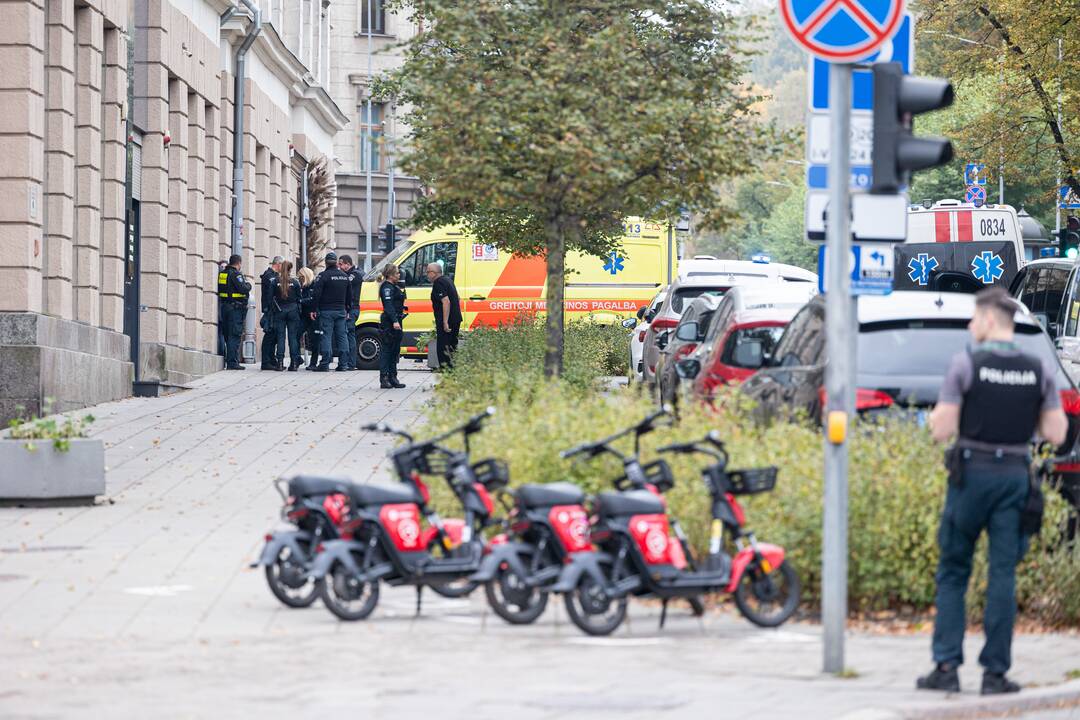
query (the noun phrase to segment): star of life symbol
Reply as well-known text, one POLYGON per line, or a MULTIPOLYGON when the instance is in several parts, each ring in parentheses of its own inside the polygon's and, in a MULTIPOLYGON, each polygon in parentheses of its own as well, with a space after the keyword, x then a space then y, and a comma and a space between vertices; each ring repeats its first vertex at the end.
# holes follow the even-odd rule
POLYGON ((616 251, 612 251, 609 256, 602 269, 615 276, 620 271, 624 270, 624 258, 619 256, 616 251))
POLYGON ((973 276, 984 284, 991 284, 1000 278, 1004 273, 1004 265, 1000 256, 988 250, 979 253, 973 260, 971 265, 973 276))
POLYGON ((938 267, 938 261, 927 253, 918 253, 916 256, 910 259, 908 264, 909 272, 909 280, 921 286, 928 285, 930 273, 938 267))

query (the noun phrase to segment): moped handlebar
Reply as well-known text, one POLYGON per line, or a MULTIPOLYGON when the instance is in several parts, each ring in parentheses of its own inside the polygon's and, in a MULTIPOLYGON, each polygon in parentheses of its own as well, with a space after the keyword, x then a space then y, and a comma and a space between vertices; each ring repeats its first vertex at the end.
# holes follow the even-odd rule
POLYGON ((381 422, 379 423, 371 423, 361 426, 361 430, 373 432, 377 432, 396 435, 411 443, 415 441, 414 436, 405 431, 396 429, 386 423, 381 422))
POLYGON ((714 430, 706 434, 702 440, 671 444, 658 448, 657 452, 662 453, 668 452, 689 454, 694 453, 704 454, 726 463, 728 457, 726 449, 718 431, 714 430))
POLYGON ((590 443, 583 443, 561 452, 560 457, 565 459, 582 454, 587 454, 590 458, 606 452, 613 454, 625 461, 627 457, 611 447, 611 443, 629 434, 633 433, 635 437, 634 450, 634 457, 640 453, 640 438, 660 426, 657 421, 666 418, 667 424, 671 425, 672 415, 670 406, 666 406, 652 413, 636 424, 604 438, 590 443))

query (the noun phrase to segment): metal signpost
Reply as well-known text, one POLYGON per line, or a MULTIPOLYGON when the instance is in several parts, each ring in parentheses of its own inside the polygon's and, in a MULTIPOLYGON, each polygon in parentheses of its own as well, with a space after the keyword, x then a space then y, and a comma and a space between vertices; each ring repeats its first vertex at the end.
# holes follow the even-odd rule
MULTIPOLYGON (((827 243, 826 252, 829 258, 849 258, 852 254, 850 185, 852 181, 850 148, 861 162, 861 149, 868 145, 862 133, 852 141, 853 63, 868 59, 896 35, 905 17, 903 0, 871 1, 865 0, 780 0, 780 11, 784 26, 798 45, 828 65, 828 147, 821 153, 820 138, 808 140, 809 160, 820 159, 828 164, 825 174, 827 194, 818 192, 818 199, 807 198, 807 234, 812 237, 819 232, 820 216, 814 215, 819 208, 826 212, 823 231, 827 243)), ((822 576, 822 619, 824 630, 824 671, 834 673, 844 670, 844 639, 847 611, 847 496, 848 446, 845 427, 854 410, 855 304, 851 295, 851 276, 844 262, 825 262, 822 272, 829 291, 826 295, 826 338, 829 360, 826 370, 826 402, 825 481, 822 576)), ((814 119, 807 133, 815 135, 813 125, 814 119)))

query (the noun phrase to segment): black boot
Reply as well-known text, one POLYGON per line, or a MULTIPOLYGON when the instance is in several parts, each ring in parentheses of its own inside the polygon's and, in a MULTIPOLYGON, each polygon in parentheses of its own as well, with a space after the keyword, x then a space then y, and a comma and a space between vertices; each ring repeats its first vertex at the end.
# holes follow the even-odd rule
POLYGON ((380 389, 390 389, 394 386, 391 385, 387 374, 383 373, 380 373, 380 389))
POLYGON ((291 362, 288 368, 288 372, 293 372, 297 371, 300 366, 300 362, 291 362))
POLYGON ((924 689, 958 693, 960 689, 957 667, 944 664, 938 664, 936 668, 929 674, 917 679, 917 689, 924 689))
POLYGON ((1005 677, 1004 674, 994 673, 986 671, 983 675, 981 691, 981 695, 990 695, 1016 693, 1021 690, 1021 686, 1005 677))
POLYGON ((397 377, 396 373, 389 376, 389 380, 391 387, 399 389, 402 388, 406 388, 405 384, 401 383, 397 377))

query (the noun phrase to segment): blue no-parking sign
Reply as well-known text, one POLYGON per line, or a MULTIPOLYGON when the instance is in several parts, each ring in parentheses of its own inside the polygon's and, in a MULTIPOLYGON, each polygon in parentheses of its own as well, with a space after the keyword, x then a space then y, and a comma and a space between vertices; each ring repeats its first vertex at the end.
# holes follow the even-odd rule
POLYGON ((862 61, 885 45, 898 31, 904 15, 904 0, 780 0, 780 10, 783 23, 795 42, 815 56, 827 62, 841 63, 862 61))
POLYGON ((971 185, 967 187, 965 194, 965 202, 974 204, 978 206, 985 204, 987 195, 985 186, 979 185, 971 185))

